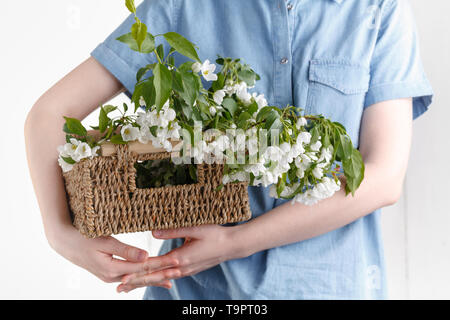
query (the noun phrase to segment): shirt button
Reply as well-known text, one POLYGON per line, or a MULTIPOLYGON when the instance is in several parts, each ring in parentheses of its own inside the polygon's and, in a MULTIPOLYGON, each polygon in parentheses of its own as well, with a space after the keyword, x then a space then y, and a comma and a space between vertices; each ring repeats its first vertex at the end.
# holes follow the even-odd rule
POLYGON ((289 60, 287 60, 289 59, 285 57, 281 59, 280 62, 282 64, 287 64, 289 60))
POLYGON ((287 10, 290 11, 293 7, 293 5, 292 4, 288 4, 287 6, 287 10))

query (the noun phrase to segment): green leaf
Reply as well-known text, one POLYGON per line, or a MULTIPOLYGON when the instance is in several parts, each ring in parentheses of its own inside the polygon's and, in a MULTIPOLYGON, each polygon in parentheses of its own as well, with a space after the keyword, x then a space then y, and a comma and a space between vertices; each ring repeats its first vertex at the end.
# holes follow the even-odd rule
MULTIPOLYGON (((279 115, 272 114, 272 117, 266 119, 265 129, 268 130, 281 130, 283 127, 283 125, 281 121, 280 120, 279 115)), ((269 133, 270 135, 270 132, 269 133)))
POLYGON ((126 144, 126 143, 123 139, 121 135, 122 134, 115 134, 117 135, 113 135, 110 139, 111 143, 116 144, 126 144))
POLYGON ((155 41, 154 36, 149 33, 147 33, 143 42, 142 43, 141 49, 140 52, 143 53, 147 54, 152 52, 155 48, 155 41))
POLYGON ((243 111, 239 116, 238 120, 237 125, 239 128, 243 128, 245 125, 247 121, 247 120, 251 119, 251 115, 247 112, 243 111))
POLYGON ((189 168, 189 174, 192 180, 196 181, 197 179, 197 173, 196 166, 194 165, 190 165, 189 168))
POLYGON ((339 143, 337 151, 337 153, 339 157, 342 161, 351 157, 352 153, 353 147, 351 140, 347 135, 341 134, 339 136, 339 143))
POLYGON ((151 133, 154 137, 157 137, 157 132, 158 126, 153 126, 149 128, 149 129, 151 133))
POLYGON ((351 157, 343 162, 344 173, 346 177, 346 185, 345 189, 346 191, 346 195, 351 192, 353 197, 355 192, 360 185, 364 177, 365 166, 362 157, 360 153, 357 149, 353 149, 351 157))
POLYGON ((128 45, 132 50, 143 53, 148 53, 152 52, 155 48, 155 41, 153 36, 149 33, 147 33, 145 38, 141 45, 140 49, 138 44, 139 43, 135 40, 131 32, 129 33, 121 36, 116 39, 117 40, 122 42, 128 45))
POLYGON ((265 106, 267 107, 263 107, 258 113, 256 117, 256 121, 259 122, 265 120, 271 113, 275 112, 279 114, 279 109, 271 106, 265 106))
POLYGON ((220 58, 216 59, 216 63, 220 65, 224 65, 224 59, 223 58, 219 56, 219 57, 220 58))
POLYGON ((164 37, 169 44, 171 46, 175 49, 181 54, 193 60, 200 62, 200 60, 193 44, 185 38, 179 34, 174 32, 169 32, 164 34, 164 37))
POLYGON ((173 55, 172 55, 170 56, 169 56, 168 60, 168 64, 172 65, 170 66, 175 66, 175 59, 173 55))
POLYGON ((141 22, 137 17, 136 19, 136 23, 133 24, 131 29, 131 33, 133 37, 136 41, 139 51, 143 50, 142 49, 142 45, 147 35, 147 26, 141 22))
POLYGON ((136 80, 139 82, 148 71, 153 69, 156 65, 158 63, 153 63, 139 69, 136 76, 136 80))
POLYGON ((188 105, 192 107, 196 100, 198 96, 200 88, 197 79, 196 75, 190 72, 183 72, 185 73, 181 73, 183 84, 183 92, 179 94, 185 101, 188 105))
POLYGON ((62 159, 66 162, 70 164, 74 164, 77 162, 75 161, 70 157, 63 157, 61 156, 62 159))
POLYGON ((179 73, 184 73, 191 72, 192 70, 192 65, 195 63, 192 61, 188 61, 184 63, 179 66, 178 69, 181 72, 179 73))
POLYGON ((236 102, 234 99, 230 98, 225 98, 222 103, 223 107, 226 109, 230 112, 231 116, 234 116, 234 114, 238 107, 236 102))
POLYGON ((136 9, 135 5, 134 0, 125 0, 125 4, 128 9, 131 13, 136 13, 136 9))
POLYGON ((128 105, 125 103, 123 103, 124 114, 125 113, 128 111, 128 105))
POLYGON ((225 78, 222 72, 217 74, 218 78, 218 79, 212 83, 212 87, 213 91, 217 91, 223 89, 225 84, 225 78))
POLYGON ((107 114, 108 114, 113 111, 117 110, 117 107, 112 105, 106 105, 102 107, 106 113, 107 114))
POLYGON ((163 44, 160 44, 156 49, 158 55, 161 60, 163 60, 165 56, 164 53, 164 48, 163 44))
POLYGON ((127 33, 115 39, 117 40, 128 45, 131 49, 135 51, 139 51, 139 48, 137 43, 132 34, 133 33, 127 33))
POLYGON ((282 176, 279 180, 277 184, 276 189, 278 196, 281 196, 281 192, 282 193, 286 186, 286 180, 287 174, 285 173, 284 172, 282 176))
POLYGON ((87 131, 78 119, 65 117, 64 118, 66 121, 65 132, 68 133, 75 134, 79 136, 85 136, 87 135, 87 131))
POLYGON ((258 103, 257 105, 256 101, 255 101, 249 105, 248 108, 248 113, 252 115, 258 110, 258 103))
POLYGON ((110 119, 107 115, 107 113, 103 107, 101 107, 99 117, 99 130, 101 133, 105 132, 110 121, 110 119))
POLYGON ((172 81, 173 89, 178 92, 180 93, 183 92, 183 80, 181 75, 179 71, 175 69, 173 69, 172 72, 172 81))
POLYGON ((244 70, 239 71, 238 74, 239 79, 247 83, 248 86, 253 86, 255 83, 256 75, 253 71, 244 69, 244 70))
MULTIPOLYGON (((186 130, 189 135, 191 142, 192 147, 194 144, 194 131, 192 127, 187 124, 183 122, 180 122, 180 126, 185 130, 186 130)), ((185 134, 184 132, 183 135, 185 134)))
POLYGON ((152 76, 147 79, 146 80, 139 83, 135 86, 135 89, 132 96, 132 101, 135 105, 135 112, 136 112, 140 105, 140 99, 141 95, 144 98, 147 108, 149 108, 155 104, 155 90, 153 82, 154 76, 152 76))
POLYGON ((169 97, 171 92, 172 86, 172 74, 165 65, 161 64, 157 64, 153 70, 154 78, 154 84, 156 96, 155 97, 155 104, 157 109, 160 110, 169 97))
POLYGON ((63 127, 63 131, 66 133, 72 134, 70 133, 72 133, 69 129, 67 125, 67 123, 64 123, 63 127))

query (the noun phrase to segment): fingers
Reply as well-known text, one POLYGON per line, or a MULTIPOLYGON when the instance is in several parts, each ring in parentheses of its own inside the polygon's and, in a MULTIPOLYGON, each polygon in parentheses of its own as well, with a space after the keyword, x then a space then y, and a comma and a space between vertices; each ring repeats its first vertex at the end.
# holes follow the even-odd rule
POLYGON ((177 269, 166 269, 162 270, 148 274, 140 275, 127 275, 122 279, 123 283, 119 285, 118 290, 127 292, 133 289, 138 287, 153 286, 160 286, 170 288, 170 279, 177 278, 181 276, 181 271, 177 269))
POLYGON ((110 251, 105 253, 116 255, 123 258, 128 261, 135 262, 141 262, 145 261, 149 254, 144 250, 125 244, 112 237, 110 237, 107 242, 106 246, 107 246, 106 250, 110 251))
POLYGON ((157 271, 168 268, 172 268, 178 266, 179 264, 179 260, 169 255, 162 255, 164 256, 151 257, 146 260, 143 264, 141 269, 138 273, 148 273, 157 271))
POLYGON ((121 276, 129 274, 143 274, 158 271, 162 269, 171 268, 175 267, 179 264, 177 260, 171 257, 165 256, 155 257, 149 258, 143 262, 132 262, 111 258, 109 262, 105 267, 107 271, 107 278, 113 281, 121 281, 121 276))
MULTIPOLYGON (((137 286, 134 286, 121 284, 116 288, 117 293, 124 292, 128 293, 128 292, 137 288, 137 286)), ((168 289, 169 289, 172 287, 172 283, 168 280, 152 285, 155 286, 162 287, 168 289)))

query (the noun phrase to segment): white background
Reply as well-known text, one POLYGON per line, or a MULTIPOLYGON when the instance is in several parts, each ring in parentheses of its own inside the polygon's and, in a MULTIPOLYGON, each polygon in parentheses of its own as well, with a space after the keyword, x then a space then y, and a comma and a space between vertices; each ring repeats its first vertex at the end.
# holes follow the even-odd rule
MULTIPOLYGON (((0 273, 2 277, 0 288, 0 298, 7 299, 141 299, 143 290, 119 294, 115 292, 115 284, 106 284, 82 269, 73 265, 52 251, 45 238, 37 204, 29 177, 23 141, 23 125, 27 113, 41 94, 67 73, 88 57, 93 48, 107 36, 127 15, 122 0, 38 0, 4 1, 0 15, 2 35, 0 70, 2 125, 0 132, 0 255, 0 273)), ((448 86, 448 76, 450 69, 450 18, 450 2, 443 0, 426 1, 410 0, 413 6, 421 40, 421 51, 426 71, 435 91, 435 98, 430 110, 414 122, 414 133, 410 160, 402 198, 394 205, 383 209, 383 223, 388 274, 391 298, 449 299, 450 271, 450 218, 448 210, 450 172, 448 168, 449 149, 448 132, 450 93, 448 86)), ((146 249, 155 254, 160 244, 146 233, 118 236, 119 239, 146 249)), ((123 94, 112 102, 118 103, 128 100, 123 94)), ((90 123, 97 117, 96 112, 85 120, 90 123)))

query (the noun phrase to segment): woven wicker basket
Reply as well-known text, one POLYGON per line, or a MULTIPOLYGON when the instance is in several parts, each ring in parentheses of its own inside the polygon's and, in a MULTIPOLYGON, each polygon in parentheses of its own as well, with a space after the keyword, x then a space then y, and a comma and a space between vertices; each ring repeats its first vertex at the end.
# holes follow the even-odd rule
POLYGON ((159 152, 139 154, 133 151, 126 145, 121 145, 116 147, 116 152, 109 156, 100 156, 84 160, 74 165, 72 170, 63 174, 74 226, 85 236, 91 238, 114 234, 193 226, 204 224, 223 224, 248 220, 251 216, 249 205, 247 189, 247 183, 231 183, 226 185, 219 191, 214 190, 221 183, 223 166, 218 164, 209 165, 205 164, 197 164, 197 183, 181 185, 142 189, 136 188, 136 170, 134 166, 135 162, 149 160, 169 158, 171 153, 159 152))

